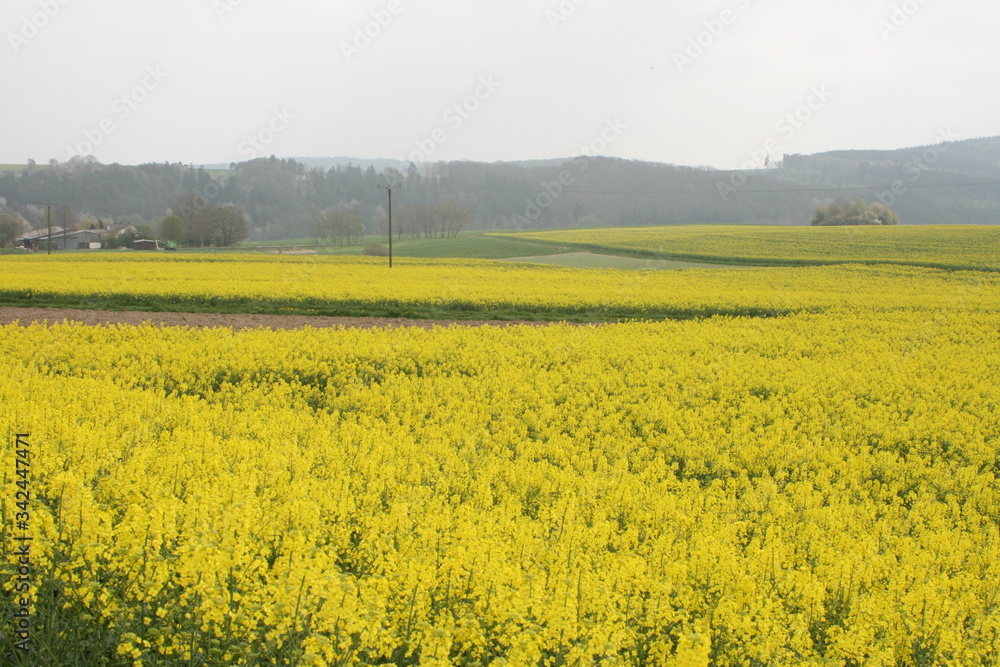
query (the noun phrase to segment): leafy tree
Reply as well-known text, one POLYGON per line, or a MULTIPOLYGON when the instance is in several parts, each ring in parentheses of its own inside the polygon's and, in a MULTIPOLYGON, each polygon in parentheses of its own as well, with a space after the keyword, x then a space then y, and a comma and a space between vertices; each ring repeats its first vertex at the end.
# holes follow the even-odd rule
POLYGON ((29 228, 27 223, 21 215, 16 213, 10 214, 0 214, 0 247, 7 247, 14 244, 18 237, 25 232, 29 228))
POLYGON ((209 214, 210 224, 215 231, 218 244, 223 247, 228 247, 238 244, 247 238, 247 223, 245 213, 233 204, 227 204, 220 207, 212 209, 209 214))
POLYGON ((366 245, 363 251, 366 256, 387 257, 389 253, 388 249, 382 243, 373 241, 366 245))
POLYGON ((247 218, 243 210, 234 204, 228 204, 218 207, 212 206, 206 197, 197 193, 189 193, 179 198, 172 208, 172 215, 165 219, 163 223, 164 236, 170 235, 168 239, 179 242, 182 238, 191 244, 206 247, 214 243, 226 247, 238 244, 247 238, 248 231, 247 218), (172 218, 180 218, 179 222, 172 218))
POLYGON ((830 209, 836 206, 836 204, 831 204, 829 205, 821 205, 816 207, 812 221, 812 226, 830 226, 836 214, 830 209))
POLYGON ((165 217, 161 224, 161 236, 164 240, 176 242, 178 244, 184 244, 186 236, 186 223, 184 219, 176 214, 165 217))
POLYGON ((186 227, 186 236, 190 243, 204 247, 210 244, 214 235, 214 230, 212 229, 211 206, 208 200, 202 195, 195 193, 191 193, 179 197, 171 210, 173 214, 183 219, 186 227))
POLYGON ((885 225, 898 225, 899 221, 899 218, 897 214, 879 202, 875 202, 869 207, 869 211, 873 214, 878 221, 878 224, 885 225))
POLYGON ((104 247, 109 249, 120 248, 134 248, 134 241, 142 239, 150 239, 152 235, 152 229, 147 225, 135 225, 127 228, 114 235, 108 237, 104 242, 104 247))
POLYGON ((899 223, 899 217, 893 212, 878 202, 868 205, 862 199, 858 198, 852 203, 844 199, 839 199, 826 206, 822 205, 816 208, 812 222, 813 226, 894 225, 899 223))

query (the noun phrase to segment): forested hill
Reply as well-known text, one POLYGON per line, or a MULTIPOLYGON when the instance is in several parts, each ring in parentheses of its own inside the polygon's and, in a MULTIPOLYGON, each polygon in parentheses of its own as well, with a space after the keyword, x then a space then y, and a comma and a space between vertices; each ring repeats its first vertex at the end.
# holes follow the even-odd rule
POLYGON ((862 167, 866 176, 889 176, 893 167, 900 168, 908 163, 919 170, 924 165, 949 174, 961 174, 977 178, 1000 179, 1000 136, 956 142, 949 142, 912 148, 892 150, 857 150, 835 151, 807 156, 791 156, 785 166, 799 168, 804 163, 815 165, 838 163, 847 166, 862 167), (879 173, 879 168, 890 168, 890 173, 879 173))
POLYGON ((785 158, 782 170, 784 178, 790 182, 808 187, 865 188, 860 194, 870 201, 877 199, 896 210, 905 224, 952 223, 1000 224, 1000 146, 1000 136, 887 151, 838 151, 806 156, 794 155, 785 158))
POLYGON ((806 156, 791 155, 779 166, 765 170, 730 172, 609 158, 590 158, 514 163, 451 162, 409 166, 406 170, 342 165, 326 169, 309 167, 298 161, 272 158, 231 165, 229 169, 202 169, 179 164, 109 165, 78 159, 65 164, 35 165, 0 173, 0 205, 33 221, 38 218, 43 201, 65 205, 79 217, 156 225, 183 196, 200 195, 215 205, 234 203, 248 212, 252 238, 308 237, 314 216, 324 209, 349 206, 364 220, 368 232, 384 232, 386 193, 377 186, 392 182, 402 185, 395 198, 400 226, 406 226, 408 209, 454 199, 471 210, 474 228, 495 229, 700 223, 753 224, 808 224, 816 205, 838 197, 880 200, 898 213, 903 224, 1000 223, 1000 137, 893 151, 843 151, 806 156))

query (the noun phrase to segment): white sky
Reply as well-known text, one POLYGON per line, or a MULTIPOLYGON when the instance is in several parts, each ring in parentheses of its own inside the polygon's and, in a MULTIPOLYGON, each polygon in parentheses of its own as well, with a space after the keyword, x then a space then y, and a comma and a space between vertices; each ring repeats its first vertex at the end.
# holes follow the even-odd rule
POLYGON ((390 0, 331 2, 300 0, 4 0, 0 10, 0 66, 4 98, 0 106, 0 163, 43 162, 91 153, 104 163, 138 164, 144 162, 226 163, 261 156, 463 159, 486 161, 565 157, 586 152, 678 164, 738 168, 755 156, 856 148, 893 148, 938 142, 941 131, 956 139, 1000 134, 1000 44, 997 39, 1000 5, 984 0, 734 0, 649 3, 636 0, 390 0), (374 36, 367 45, 355 36, 367 24, 374 36))

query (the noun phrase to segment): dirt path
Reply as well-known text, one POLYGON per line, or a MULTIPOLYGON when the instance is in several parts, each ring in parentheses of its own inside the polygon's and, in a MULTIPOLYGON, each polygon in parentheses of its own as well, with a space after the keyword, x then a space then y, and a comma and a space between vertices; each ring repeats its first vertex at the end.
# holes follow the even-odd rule
POLYGON ((266 328, 278 330, 299 329, 309 326, 315 328, 330 328, 337 327, 362 329, 383 328, 414 327, 427 329, 454 325, 474 327, 490 325, 498 327, 524 325, 544 326, 549 323, 539 322, 486 321, 457 321, 394 319, 368 317, 362 318, 286 315, 146 312, 130 311, 121 312, 89 310, 34 308, 0 307, 0 325, 6 325, 16 322, 26 326, 32 323, 60 323, 66 320, 91 325, 103 325, 122 324, 136 325, 146 323, 162 326, 227 327, 239 330, 244 329, 266 328))

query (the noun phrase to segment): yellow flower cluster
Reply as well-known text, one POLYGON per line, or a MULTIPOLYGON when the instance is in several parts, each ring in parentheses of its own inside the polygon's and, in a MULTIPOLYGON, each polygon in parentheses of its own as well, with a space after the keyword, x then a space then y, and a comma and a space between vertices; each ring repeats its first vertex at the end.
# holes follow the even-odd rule
POLYGON ((360 314, 397 309, 403 312, 431 310, 436 317, 463 312, 489 317, 490 313, 518 313, 615 318, 668 318, 720 315, 774 315, 831 308, 940 308, 996 306, 1000 289, 1000 274, 971 271, 948 272, 918 267, 848 265, 823 267, 678 271, 581 270, 470 260, 403 260, 390 272, 380 259, 319 256, 314 257, 72 254, 59 256, 4 257, 0 274, 0 299, 22 303, 107 303, 122 307, 182 309, 188 307, 277 312, 284 308, 338 314, 360 314))
POLYGON ((947 268, 1000 270, 1000 228, 987 226, 941 226, 843 227, 731 226, 690 226, 626 228, 605 228, 586 230, 562 230, 521 233, 515 237, 566 244, 598 250, 612 249, 686 259, 760 262, 777 264, 850 262, 895 263, 947 268))
MULTIPOLYGON (((535 328, 254 331, 62 326, 0 327, 0 431, 30 432, 39 452, 34 470, 36 562, 43 587, 35 606, 38 619, 61 618, 62 648, 104 656, 110 664, 497 665, 988 665, 1000 661, 1000 322, 993 283, 906 269, 806 271, 800 276, 869 276, 863 295, 876 295, 883 276, 904 305, 926 299, 926 307, 842 309, 767 319, 718 317, 691 321, 535 328), (942 308, 946 290, 964 279, 969 287, 956 308, 942 308)), ((359 282, 315 288, 372 295, 364 262, 343 269, 314 264, 320 276, 357 274, 359 282)), ((189 262, 182 291, 209 274, 217 291, 237 263, 189 262)), ((465 267, 446 263, 437 268, 407 267, 422 279, 395 285, 411 295, 465 267)), ((280 262, 257 259, 239 273, 264 277, 243 287, 267 295, 280 262)), ((141 287, 174 290, 158 260, 147 260, 141 287)), ((3 466, 3 489, 12 488, 13 468, 3 466)), ((704 280, 709 294, 725 279, 713 275, 704 280)), ((11 526, 11 505, 4 503, 3 526, 11 526)), ((800 296, 821 287, 798 284, 800 296)))

